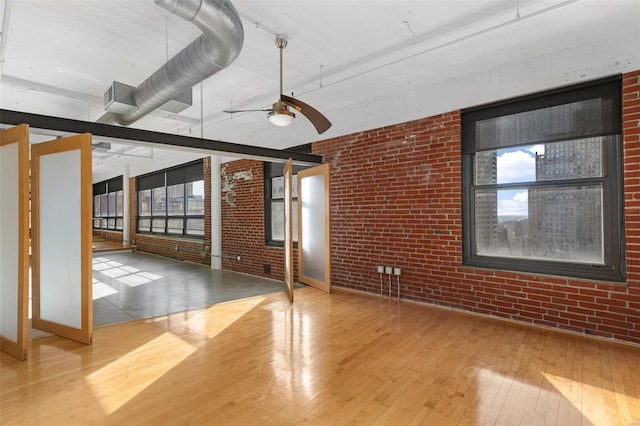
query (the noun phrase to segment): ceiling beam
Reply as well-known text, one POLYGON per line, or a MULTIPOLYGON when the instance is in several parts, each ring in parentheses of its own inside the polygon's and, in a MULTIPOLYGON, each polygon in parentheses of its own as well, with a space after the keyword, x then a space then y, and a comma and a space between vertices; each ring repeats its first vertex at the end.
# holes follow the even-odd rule
POLYGON ((284 162, 291 158, 296 165, 313 165, 322 164, 323 160, 321 156, 227 142, 151 131, 105 124, 22 112, 10 110, 0 109, 0 124, 15 125, 26 123, 32 128, 77 134, 82 133, 91 133, 92 135, 123 140, 130 144, 141 143, 146 146, 153 146, 166 149, 185 149, 217 155, 260 160, 274 162, 284 162))

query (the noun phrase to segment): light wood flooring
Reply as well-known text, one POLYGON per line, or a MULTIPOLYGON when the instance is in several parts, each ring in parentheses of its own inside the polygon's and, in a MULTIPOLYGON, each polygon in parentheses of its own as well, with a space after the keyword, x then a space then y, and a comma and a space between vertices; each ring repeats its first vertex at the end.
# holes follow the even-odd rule
POLYGON ((352 424, 407 425, 492 424, 613 425, 636 426, 640 424, 640 348, 512 324, 401 301, 344 292, 328 295, 312 288, 297 289, 295 305, 289 305, 285 292, 215 305, 209 308, 95 329, 93 346, 86 346, 52 336, 31 342, 29 359, 22 363, 0 353, 0 425, 146 424, 155 425, 172 424, 352 424))

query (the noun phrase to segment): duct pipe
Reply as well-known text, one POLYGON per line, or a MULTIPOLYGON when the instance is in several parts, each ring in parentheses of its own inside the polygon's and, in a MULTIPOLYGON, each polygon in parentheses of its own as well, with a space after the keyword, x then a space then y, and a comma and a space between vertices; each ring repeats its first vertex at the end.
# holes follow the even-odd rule
POLYGON ((133 99, 137 107, 130 112, 122 114, 107 112, 97 121, 101 123, 128 126, 162 105, 183 91, 192 87, 231 64, 240 53, 244 39, 244 30, 238 13, 229 0, 153 0, 157 5, 193 23, 203 31, 202 35, 173 57, 136 88, 133 92, 133 99))

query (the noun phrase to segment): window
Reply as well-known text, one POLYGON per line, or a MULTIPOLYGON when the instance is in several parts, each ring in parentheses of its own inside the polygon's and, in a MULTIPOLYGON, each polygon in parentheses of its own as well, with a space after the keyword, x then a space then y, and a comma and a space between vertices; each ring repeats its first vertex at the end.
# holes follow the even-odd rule
POLYGON ((184 216, 185 210, 185 184, 175 184, 167 187, 167 191, 168 213, 169 216, 184 216))
POLYGON ((93 229, 122 230, 124 221, 123 220, 124 203, 123 188, 123 176, 93 184, 93 229))
POLYGON ((204 193, 203 164, 202 159, 198 161, 138 177, 137 181, 138 203, 138 232, 163 234, 177 236, 185 236, 204 237, 204 222, 205 204, 204 193))
POLYGON ((204 215, 205 211, 204 200, 204 180, 199 180, 201 181, 189 182, 186 185, 186 191, 187 215, 204 215))
MULTIPOLYGON (((264 163, 265 189, 265 241, 267 245, 283 247, 284 243, 284 177, 283 175, 284 163, 264 163)), ((298 236, 298 228, 297 217, 298 213, 297 202, 297 172, 306 168, 305 166, 293 166, 292 187, 292 219, 293 233, 292 238, 295 244, 297 244, 298 236)), ((291 151, 302 153, 311 153, 311 145, 304 145, 291 151)))
POLYGON ((616 281, 625 280, 621 128, 621 90, 619 77, 464 111, 462 116, 463 174, 463 245, 464 263, 475 266, 616 281))

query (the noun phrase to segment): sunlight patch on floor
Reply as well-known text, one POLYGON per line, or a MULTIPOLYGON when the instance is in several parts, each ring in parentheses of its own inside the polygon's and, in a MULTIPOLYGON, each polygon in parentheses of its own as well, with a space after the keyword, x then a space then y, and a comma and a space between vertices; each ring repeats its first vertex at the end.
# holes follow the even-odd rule
POLYGON ((489 368, 482 368, 476 374, 476 390, 478 402, 474 418, 478 419, 480 424, 485 424, 521 422, 518 416, 522 414, 524 407, 532 401, 536 401, 540 399, 548 399, 552 396, 552 392, 541 387, 515 378, 511 375, 504 375, 489 368))
POLYGON ((198 349, 168 331, 119 358, 111 363, 87 376, 87 381, 94 395, 107 415, 114 413, 146 389, 198 349))
POLYGON ((93 281, 93 290, 92 294, 93 300, 99 299, 110 295, 118 293, 118 291, 112 287, 106 284, 99 281, 94 278, 93 281))
POLYGON ((134 287, 154 281, 162 278, 162 276, 148 272, 142 271, 134 267, 128 266, 116 261, 109 261, 107 258, 101 257, 94 258, 92 267, 94 271, 99 272, 122 283, 131 287, 134 287))
POLYGON ((206 309, 201 313, 189 319, 186 324, 191 330, 195 331, 202 332, 207 339, 212 339, 265 300, 265 297, 253 297, 251 298, 214 305, 206 309))
MULTIPOLYGON (((584 383, 567 378, 546 373, 542 373, 545 378, 554 386, 556 390, 566 398, 583 416, 593 424, 597 424, 601 423, 601 419, 610 418, 610 413, 605 413, 607 408, 605 401, 609 399, 624 401, 629 397, 619 398, 620 394, 614 391, 601 388, 588 383, 584 383)), ((624 422, 620 424, 636 425, 640 424, 640 419, 632 419, 630 413, 626 409, 627 413, 621 412, 617 413, 624 422), (626 417, 626 420, 621 418, 626 417)), ((624 407, 624 404, 617 406, 624 407)))
POLYGON ((123 276, 117 279, 120 282, 126 285, 131 287, 135 287, 139 285, 145 284, 150 282, 150 280, 144 277, 134 274, 135 275, 131 275, 123 276))

